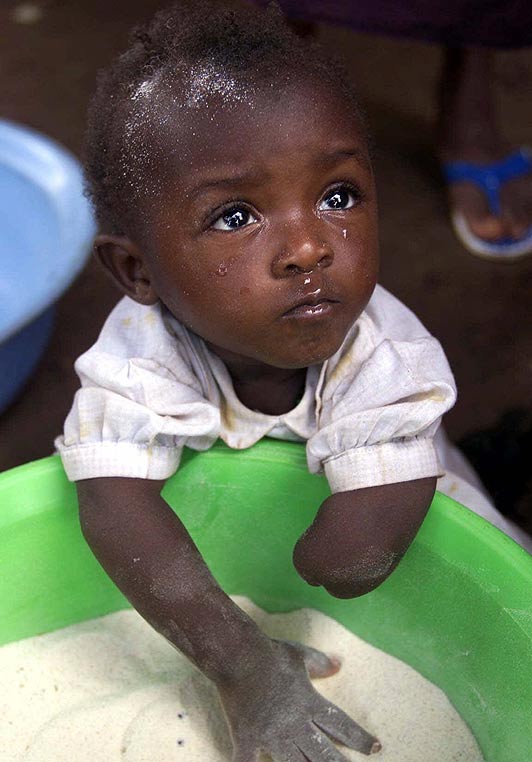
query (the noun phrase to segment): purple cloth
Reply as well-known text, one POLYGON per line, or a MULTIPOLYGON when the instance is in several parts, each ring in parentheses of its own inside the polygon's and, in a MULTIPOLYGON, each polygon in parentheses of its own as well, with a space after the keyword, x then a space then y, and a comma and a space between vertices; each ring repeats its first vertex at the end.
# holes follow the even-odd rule
MULTIPOLYGON (((397 36, 437 43, 449 46, 479 46, 499 48, 518 48, 532 45, 532 0, 278 0, 287 17, 307 21, 315 21, 348 26, 360 32, 397 36)), ((254 0, 258 5, 267 5, 269 0, 254 0)))

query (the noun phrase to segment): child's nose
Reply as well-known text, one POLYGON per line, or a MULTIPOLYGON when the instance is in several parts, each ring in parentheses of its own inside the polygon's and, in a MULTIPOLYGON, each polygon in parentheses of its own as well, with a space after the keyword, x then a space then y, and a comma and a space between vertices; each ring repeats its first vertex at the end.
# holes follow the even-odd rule
POLYGON ((298 230, 295 226, 290 226, 290 232, 281 245, 272 263, 272 271, 275 277, 284 277, 296 273, 310 273, 316 268, 329 266, 333 260, 333 252, 330 244, 316 233, 307 229, 298 230))

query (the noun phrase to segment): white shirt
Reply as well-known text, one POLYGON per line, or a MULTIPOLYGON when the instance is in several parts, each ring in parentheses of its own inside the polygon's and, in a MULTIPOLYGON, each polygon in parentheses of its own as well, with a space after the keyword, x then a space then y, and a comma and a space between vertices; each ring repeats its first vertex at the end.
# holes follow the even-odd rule
POLYGON ((64 434, 55 440, 69 480, 114 476, 165 480, 177 470, 184 445, 195 450, 208 449, 219 437, 233 449, 246 449, 265 436, 306 441, 308 468, 313 473, 325 472, 332 492, 336 492, 439 475, 443 474, 432 441, 443 413, 453 405, 456 395, 453 377, 440 344, 426 330, 409 309, 378 285, 367 307, 349 331, 339 351, 321 365, 308 368, 304 395, 294 409, 276 417, 248 409, 237 399, 231 379, 223 362, 207 348, 203 340, 182 326, 162 305, 142 306, 125 296, 110 314, 95 345, 74 364, 82 384, 65 423, 64 434))

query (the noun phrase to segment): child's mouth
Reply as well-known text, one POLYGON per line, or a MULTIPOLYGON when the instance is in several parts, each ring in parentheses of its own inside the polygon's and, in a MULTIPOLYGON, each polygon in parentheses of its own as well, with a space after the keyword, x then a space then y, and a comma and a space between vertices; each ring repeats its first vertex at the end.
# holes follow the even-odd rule
POLYGON ((328 317, 334 312, 335 306, 339 304, 338 300, 329 299, 321 297, 318 301, 312 300, 301 302, 290 309, 283 314, 283 318, 301 318, 306 319, 311 318, 328 317))

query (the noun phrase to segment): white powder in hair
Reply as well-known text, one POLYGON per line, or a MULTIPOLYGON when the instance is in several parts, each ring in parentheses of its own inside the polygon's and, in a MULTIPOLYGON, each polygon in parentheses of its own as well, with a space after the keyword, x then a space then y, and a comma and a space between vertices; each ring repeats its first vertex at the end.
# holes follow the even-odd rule
MULTIPOLYGON (((217 694, 212 684, 134 612, 130 609, 0 648, 1 695, 0 700, 0 744, 2 762, 96 762, 229 762, 231 755, 230 741, 217 694)), ((300 641, 341 658, 343 666, 337 675, 314 682, 319 691, 342 708, 382 742, 383 750, 369 759, 381 762, 482 762, 482 756, 470 731, 441 691, 408 666, 364 642, 330 618, 313 610, 301 610, 289 614, 269 615, 241 597, 235 600, 272 637, 300 641)), ((341 748, 348 760, 361 762, 369 757, 341 748)))
POLYGON ((193 108, 197 108, 203 105, 207 99, 213 96, 220 96, 224 104, 239 103, 246 103, 251 104, 249 89, 243 84, 223 70, 212 63, 204 63, 191 67, 188 80, 185 84, 184 105, 193 108))
POLYGON ((131 96, 131 100, 135 101, 142 97, 146 97, 152 93, 155 87, 156 83, 154 78, 150 79, 147 79, 142 82, 136 87, 131 96))
MULTIPOLYGON (((216 98, 215 108, 230 109, 239 104, 252 106, 254 93, 252 85, 232 76, 211 62, 205 62, 190 67, 177 63, 172 73, 173 78, 180 83, 174 89, 161 70, 156 72, 131 88, 129 96, 130 106, 129 113, 124 123, 124 141, 119 163, 122 179, 129 187, 132 201, 147 198, 156 198, 163 188, 159 169, 169 157, 161 155, 160 148, 156 151, 156 141, 150 139, 150 131, 172 134, 170 151, 178 151, 178 130, 171 130, 173 124, 179 125, 179 112, 186 109, 195 110, 205 107, 210 98, 216 98)), ((215 126, 217 116, 215 111, 209 115, 215 126)))

